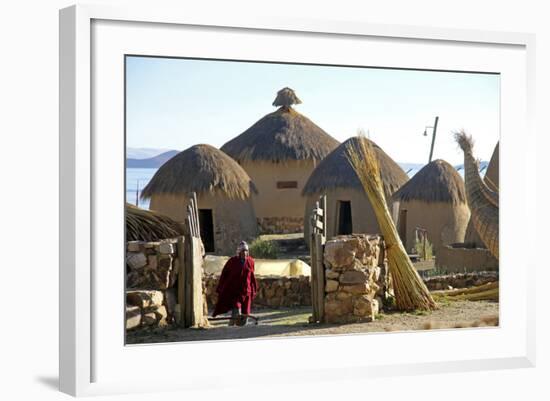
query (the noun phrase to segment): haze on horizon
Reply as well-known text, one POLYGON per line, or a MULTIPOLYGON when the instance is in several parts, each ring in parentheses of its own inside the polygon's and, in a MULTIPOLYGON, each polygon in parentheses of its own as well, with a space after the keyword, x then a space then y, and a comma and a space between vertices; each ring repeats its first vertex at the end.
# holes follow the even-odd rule
POLYGON ((431 140, 431 130, 423 137, 424 127, 433 124, 435 116, 440 116, 433 159, 442 158, 452 164, 462 164, 463 157, 454 141, 452 132, 463 129, 474 137, 476 157, 488 161, 499 138, 500 124, 500 75, 488 74, 422 71, 355 67, 344 67, 143 57, 131 56, 126 61, 127 148, 157 148, 182 150, 199 143, 208 143, 218 148, 244 131, 265 115, 277 109, 271 105, 278 90, 286 86, 293 88, 303 103, 293 107, 342 143, 361 129, 397 162, 425 164, 428 159, 431 140))

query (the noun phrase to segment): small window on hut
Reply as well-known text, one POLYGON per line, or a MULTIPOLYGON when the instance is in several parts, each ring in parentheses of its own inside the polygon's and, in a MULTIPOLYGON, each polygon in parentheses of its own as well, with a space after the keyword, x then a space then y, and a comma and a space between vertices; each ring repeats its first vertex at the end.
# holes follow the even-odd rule
POLYGON ((297 188, 297 181, 277 181, 277 189, 292 189, 297 188))
POLYGON ((338 230, 337 235, 346 235, 352 233, 352 224, 351 205, 351 201, 338 201, 338 230))
POLYGON ((215 252, 214 241, 214 237, 213 216, 212 209, 199 209, 199 221, 201 238, 204 244, 205 252, 215 252))

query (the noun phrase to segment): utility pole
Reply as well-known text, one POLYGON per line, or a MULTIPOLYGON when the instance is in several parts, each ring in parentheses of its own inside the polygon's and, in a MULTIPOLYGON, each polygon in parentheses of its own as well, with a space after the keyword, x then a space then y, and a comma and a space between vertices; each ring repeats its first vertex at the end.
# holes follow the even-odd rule
POLYGON ((430 163, 432 160, 435 141, 438 122, 439 117, 437 115, 435 118, 434 125, 432 126, 427 126, 425 127, 424 136, 427 136, 427 130, 428 128, 432 128, 432 139, 430 151, 429 159, 428 163, 430 163))

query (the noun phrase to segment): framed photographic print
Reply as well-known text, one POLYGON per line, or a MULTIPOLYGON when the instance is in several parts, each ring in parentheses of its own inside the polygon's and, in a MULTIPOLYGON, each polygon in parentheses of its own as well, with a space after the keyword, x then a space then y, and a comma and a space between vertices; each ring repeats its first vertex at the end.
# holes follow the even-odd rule
POLYGON ((230 362, 246 352, 260 362, 241 371, 259 385, 275 378, 289 380, 299 372, 301 380, 411 374, 534 366, 534 351, 532 254, 520 246, 516 228, 532 225, 535 212, 529 196, 532 180, 534 135, 532 131, 534 39, 533 35, 273 18, 232 20, 140 9, 116 9, 100 6, 73 6, 60 12, 60 243, 60 390, 75 395, 194 389, 208 382, 220 387, 235 385, 224 373, 230 362), (152 363, 164 367, 158 370, 142 369, 152 363), (226 362, 212 363, 222 353, 226 362))

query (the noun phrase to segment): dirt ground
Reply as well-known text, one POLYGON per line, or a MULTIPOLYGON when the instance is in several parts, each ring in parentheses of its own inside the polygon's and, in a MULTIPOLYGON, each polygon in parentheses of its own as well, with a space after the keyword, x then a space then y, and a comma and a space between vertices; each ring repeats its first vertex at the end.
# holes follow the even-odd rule
POLYGON ((440 305, 439 309, 432 312, 402 313, 384 313, 379 315, 376 321, 366 323, 346 324, 339 325, 333 324, 308 324, 308 319, 311 314, 311 308, 307 307, 256 310, 253 313, 260 318, 259 324, 255 325, 251 322, 242 327, 227 327, 227 321, 220 321, 212 322, 212 327, 207 329, 183 329, 175 327, 169 327, 161 329, 145 329, 127 332, 127 344, 139 344, 207 340, 224 340, 289 336, 307 336, 399 331, 489 326, 498 326, 499 306, 498 302, 479 301, 475 302, 467 301, 451 301, 440 305))

